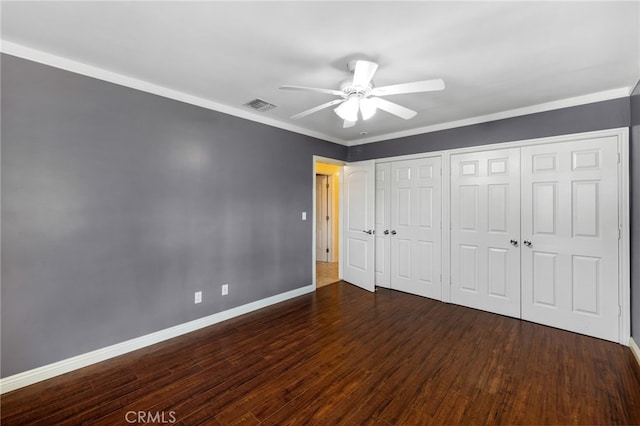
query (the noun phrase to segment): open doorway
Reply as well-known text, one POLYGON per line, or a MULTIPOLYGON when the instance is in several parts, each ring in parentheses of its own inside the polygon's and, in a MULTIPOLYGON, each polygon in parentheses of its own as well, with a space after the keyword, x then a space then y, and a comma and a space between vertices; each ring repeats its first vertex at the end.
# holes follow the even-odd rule
POLYGON ((329 263, 333 263, 334 259, 333 236, 333 232, 334 228, 333 223, 335 219, 333 209, 333 199, 334 183, 331 175, 316 173, 316 262, 329 263))
POLYGON ((315 222, 314 266, 316 287, 320 287, 334 283, 340 279, 339 269, 340 229, 339 223, 340 211, 340 176, 342 168, 341 164, 334 164, 318 159, 315 163, 315 196, 314 200, 315 208, 314 214, 315 222))

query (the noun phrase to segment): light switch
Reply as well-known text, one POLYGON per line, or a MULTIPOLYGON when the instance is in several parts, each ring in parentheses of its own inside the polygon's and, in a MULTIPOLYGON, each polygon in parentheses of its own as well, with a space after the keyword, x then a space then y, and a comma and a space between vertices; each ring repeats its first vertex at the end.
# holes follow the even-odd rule
POLYGON ((302 220, 305 221, 306 221, 306 212, 303 211, 302 214, 302 220))

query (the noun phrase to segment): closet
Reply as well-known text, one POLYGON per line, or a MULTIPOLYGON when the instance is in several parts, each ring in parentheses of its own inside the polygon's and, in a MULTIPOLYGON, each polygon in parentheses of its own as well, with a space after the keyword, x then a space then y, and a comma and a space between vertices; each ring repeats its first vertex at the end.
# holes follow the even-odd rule
POLYGON ((375 285, 441 300, 442 296, 441 271, 442 258, 441 205, 442 195, 441 156, 382 163, 376 164, 375 179, 375 285))
POLYGON ((365 161, 344 166, 345 280, 372 291, 379 286, 530 321, 626 344, 629 337, 629 278, 628 135, 626 128, 518 142, 442 151, 428 155, 365 161))
POLYGON ((619 339, 618 242, 619 238, 618 201, 618 147, 615 136, 565 142, 526 146, 519 148, 453 154, 450 158, 451 170, 451 275, 450 302, 527 320, 614 341, 619 339))

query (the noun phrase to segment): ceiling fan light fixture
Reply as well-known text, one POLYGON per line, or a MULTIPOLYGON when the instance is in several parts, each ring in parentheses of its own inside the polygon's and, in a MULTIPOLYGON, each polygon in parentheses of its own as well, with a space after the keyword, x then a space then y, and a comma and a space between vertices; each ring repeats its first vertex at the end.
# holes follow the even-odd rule
POLYGON ((358 121, 359 101, 357 97, 351 97, 340 104, 334 111, 341 119, 354 122, 358 121))
POLYGON ((385 96, 392 95, 435 91, 444 89, 444 82, 441 78, 375 87, 372 80, 379 66, 375 62, 364 60, 354 60, 348 63, 348 68, 353 74, 353 78, 342 81, 338 90, 301 86, 283 85, 280 89, 304 91, 338 96, 339 98, 322 104, 294 115, 290 118, 298 119, 333 106, 338 105, 333 111, 343 120, 343 129, 353 128, 360 117, 364 120, 371 119, 378 109, 408 121, 417 115, 417 111, 415 111, 385 99, 385 96))
POLYGON ((378 103, 376 98, 362 98, 359 102, 360 111, 362 115, 363 120, 367 120, 371 118, 377 111, 378 103))

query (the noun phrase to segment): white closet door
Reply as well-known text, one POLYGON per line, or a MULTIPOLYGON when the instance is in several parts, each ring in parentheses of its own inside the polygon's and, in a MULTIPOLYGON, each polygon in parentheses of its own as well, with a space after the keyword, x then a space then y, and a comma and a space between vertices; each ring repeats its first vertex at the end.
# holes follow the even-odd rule
POLYGON ((374 235, 373 235, 375 207, 375 162, 371 160, 351 164, 344 167, 343 193, 344 197, 344 235, 343 246, 344 254, 343 277, 345 281, 371 291, 375 291, 375 280, 374 235))
POLYGON ((375 266, 376 270, 375 275, 375 284, 378 286, 389 288, 391 277, 390 271, 391 263, 390 251, 391 207, 391 163, 380 163, 376 165, 375 224, 375 266))
POLYGON ((519 148, 451 155, 451 302, 462 305, 514 317, 520 317, 520 211, 519 148))
POLYGON ((618 306, 618 190, 617 184, 618 154, 616 138, 612 137, 522 148, 522 318, 543 324, 618 342, 619 313, 618 306))
POLYGON ((391 288, 423 296, 442 300, 441 271, 441 157, 430 158, 393 162, 391 167, 391 288))

